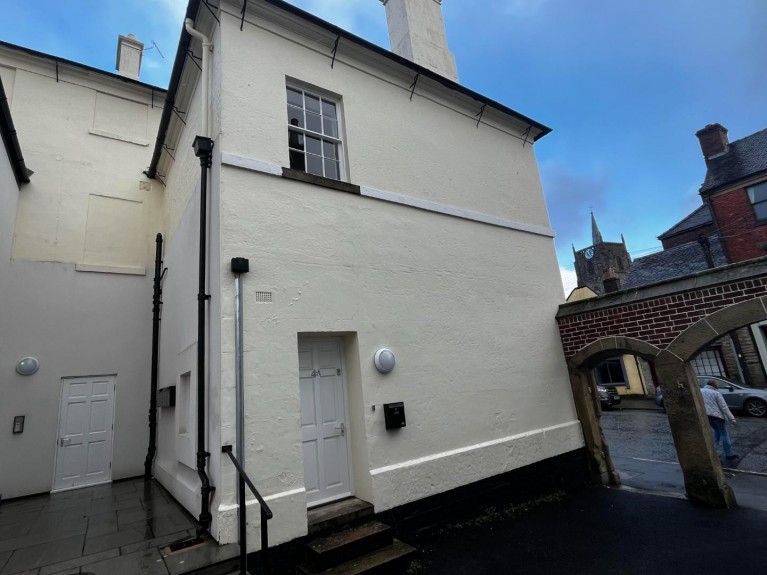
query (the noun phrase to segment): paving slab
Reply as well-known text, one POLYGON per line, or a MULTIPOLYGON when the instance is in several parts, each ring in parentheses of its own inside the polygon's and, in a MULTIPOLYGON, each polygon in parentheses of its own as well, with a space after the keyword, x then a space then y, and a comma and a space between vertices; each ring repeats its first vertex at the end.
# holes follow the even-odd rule
POLYGON ((15 550, 0 574, 9 575, 65 561, 82 555, 82 550, 84 535, 73 536, 34 545, 15 550))

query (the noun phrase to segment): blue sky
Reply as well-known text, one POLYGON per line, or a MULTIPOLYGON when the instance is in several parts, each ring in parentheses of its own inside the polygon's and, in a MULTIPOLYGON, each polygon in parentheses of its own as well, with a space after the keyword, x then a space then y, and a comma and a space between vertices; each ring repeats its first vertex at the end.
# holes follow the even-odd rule
MULTIPOLYGON (((634 258, 661 248, 656 237, 700 204, 698 189, 706 173, 695 131, 714 121, 727 126, 731 142, 767 127, 767 3, 763 0, 487 0, 443 0, 443 9, 450 48, 455 54, 461 83, 551 127, 554 131, 535 145, 563 276, 572 283, 572 243, 579 249, 591 244, 589 212, 592 206, 605 241, 619 241, 622 232, 634 258)), ((158 47, 145 53, 141 80, 165 87, 171 70, 187 1, 183 0, 42 0, 36 1, 0 0, 0 39, 113 72, 117 35, 133 33, 150 48, 155 42, 158 47)), ((296 0, 290 2, 383 47, 389 48, 384 9, 379 0, 296 0)))

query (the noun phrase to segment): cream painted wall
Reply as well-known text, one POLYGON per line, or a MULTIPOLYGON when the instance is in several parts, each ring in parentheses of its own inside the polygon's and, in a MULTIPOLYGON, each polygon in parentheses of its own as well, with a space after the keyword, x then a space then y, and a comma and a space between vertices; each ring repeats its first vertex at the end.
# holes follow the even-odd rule
POLYGON ((421 78, 412 101, 410 97, 411 73, 382 72, 354 57, 356 48, 347 44, 339 52, 332 70, 330 51, 284 30, 268 31, 246 20, 243 33, 239 31, 239 16, 224 13, 222 17, 225 61, 223 82, 225 151, 280 166, 288 166, 286 97, 286 78, 294 79, 340 96, 345 136, 345 149, 351 183, 402 193, 464 209, 548 227, 549 223, 532 144, 523 147, 522 132, 527 128, 487 111, 484 122, 478 130, 476 116, 481 105, 471 99, 471 107, 459 108, 443 89, 421 78))
MULTIPOLYGON (((554 315, 563 295, 551 237, 516 231, 274 177, 225 165, 221 173, 221 276, 222 398, 234 389, 233 279, 227 264, 233 256, 249 257, 252 271, 245 278, 246 469, 281 520, 269 529, 275 544, 306 533, 297 359, 297 334, 343 334, 347 356, 352 464, 358 491, 382 510, 582 447, 583 442, 572 399, 554 315), (409 426, 395 433, 384 430, 382 403, 404 400, 409 426), (397 354, 396 371, 385 377, 372 367, 373 353, 385 345, 397 354), (256 291, 273 293, 272 304, 256 304, 256 291)), ((518 125, 492 113, 477 130, 475 112, 425 83, 409 101, 409 81, 392 70, 377 72, 346 46, 331 70, 329 56, 284 30, 273 34, 248 17, 242 33, 235 15, 222 14, 222 136, 220 152, 268 166, 287 166, 285 81, 289 77, 341 96, 348 167, 351 183, 548 229, 549 224, 531 143, 523 147, 518 125)), ((222 496, 218 537, 222 543, 235 540, 233 491, 225 477, 216 494, 222 496)), ((222 402, 221 423, 224 438, 234 424, 234 401, 222 402)), ((249 526, 251 550, 258 548, 258 523, 249 526)))
POLYGON ((13 255, 16 259, 63 262, 88 265, 106 265, 136 272, 152 266, 154 237, 161 225, 161 188, 143 175, 152 153, 149 143, 158 127, 164 95, 120 81, 64 66, 59 66, 59 82, 53 63, 0 47, 0 62, 14 73, 12 111, 17 130, 22 135, 26 164, 36 173, 19 203, 13 255), (101 241, 105 229, 110 230, 111 241, 101 241))
POLYGON ((141 175, 152 157, 148 141, 157 129, 164 93, 156 89, 152 108, 152 91, 117 79, 59 64, 59 82, 53 62, 1 47, 0 70, 7 92, 12 95, 11 110, 27 166, 35 173, 18 194, 18 203, 1 206, 0 235, 3 240, 0 256, 0 371, 6 375, 0 382, 0 421, 11 422, 13 415, 26 415, 25 431, 22 435, 0 434, 0 453, 6 468, 0 475, 0 493, 6 498, 47 491, 52 487, 62 377, 116 374, 116 384, 112 479, 141 475, 148 442, 147 416, 149 404, 152 278, 143 271, 154 262, 154 235, 162 229, 162 197, 160 188, 141 175), (15 361, 28 354, 39 358, 42 367, 34 376, 20 377, 14 372, 15 361), (119 272, 98 273, 83 269, 119 272))

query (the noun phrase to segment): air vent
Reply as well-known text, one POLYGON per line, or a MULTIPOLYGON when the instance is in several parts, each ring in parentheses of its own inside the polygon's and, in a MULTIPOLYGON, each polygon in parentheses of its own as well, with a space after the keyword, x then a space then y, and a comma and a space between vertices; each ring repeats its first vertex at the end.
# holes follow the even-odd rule
POLYGON ((255 303, 272 303, 273 299, 273 292, 257 291, 255 294, 255 303))

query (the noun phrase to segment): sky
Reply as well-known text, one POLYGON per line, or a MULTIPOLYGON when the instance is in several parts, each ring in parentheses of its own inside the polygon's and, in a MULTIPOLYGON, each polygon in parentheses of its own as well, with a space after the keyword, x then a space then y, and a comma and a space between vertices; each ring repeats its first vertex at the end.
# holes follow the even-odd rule
MULTIPOLYGON (((590 213, 592 209, 605 241, 620 241, 622 233, 633 259, 662 249, 657 237, 702 203, 697 191, 705 176, 705 166, 695 132, 713 122, 726 126, 732 142, 767 126, 767 0, 442 0, 449 47, 455 56, 461 84, 553 128, 553 132, 534 145, 551 221, 565 295, 575 286, 572 246, 579 250, 591 245, 590 213)), ((117 35, 133 33, 146 45, 140 80, 167 88, 187 0, 0 0, 0 40, 114 72, 117 35)), ((384 48, 389 48, 385 11, 379 0, 295 0, 291 3, 384 48)))

